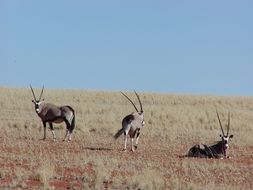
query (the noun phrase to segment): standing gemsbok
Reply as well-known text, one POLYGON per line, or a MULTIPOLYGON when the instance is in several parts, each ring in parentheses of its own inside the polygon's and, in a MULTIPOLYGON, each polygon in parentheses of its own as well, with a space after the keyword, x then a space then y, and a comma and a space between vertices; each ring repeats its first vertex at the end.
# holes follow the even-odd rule
POLYGON ((145 124, 144 119, 144 115, 141 101, 140 100, 139 95, 134 91, 136 96, 137 96, 140 106, 140 111, 139 111, 131 99, 126 96, 123 92, 121 92, 131 103, 134 107, 136 111, 124 117, 122 121, 122 127, 114 136, 115 139, 117 139, 123 132, 125 137, 124 147, 123 151, 126 151, 127 143, 127 137, 129 134, 131 141, 131 149, 134 153, 135 149, 137 149, 140 132, 140 130, 144 125, 145 124), (134 139, 136 137, 135 147, 133 144, 134 139))
POLYGON ((61 106, 59 107, 53 104, 43 102, 41 99, 43 93, 44 87, 42 88, 40 96, 38 100, 36 99, 32 86, 30 85, 31 90, 34 98, 32 101, 34 103, 36 112, 41 119, 43 123, 44 131, 44 135, 43 140, 47 139, 46 138, 46 123, 50 123, 49 124, 54 140, 56 139, 56 136, 53 127, 53 123, 58 123, 65 122, 66 126, 66 134, 64 140, 65 141, 68 137, 68 141, 72 140, 71 139, 71 135, 75 126, 75 112, 73 108, 67 105, 65 106, 61 106))
POLYGON ((221 135, 220 133, 221 140, 219 141, 215 144, 211 146, 208 146, 204 144, 198 144, 192 147, 189 151, 187 156, 190 157, 212 158, 229 158, 229 156, 227 156, 227 151, 229 146, 228 143, 229 139, 233 138, 233 135, 229 135, 230 123, 230 111, 228 114, 228 119, 227 132, 225 135, 223 128, 219 115, 217 109, 216 112, 221 129, 222 133, 221 135))

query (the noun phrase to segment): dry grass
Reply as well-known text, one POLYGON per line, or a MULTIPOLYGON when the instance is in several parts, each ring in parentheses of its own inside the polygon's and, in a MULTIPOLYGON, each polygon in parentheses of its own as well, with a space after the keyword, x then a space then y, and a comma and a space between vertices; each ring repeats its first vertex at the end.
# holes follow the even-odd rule
MULTIPOLYGON (((67 187, 71 189, 100 189, 108 187, 110 189, 224 189, 250 189, 253 185, 252 179, 253 173, 253 140, 252 136, 253 128, 253 97, 230 97, 175 95, 143 93, 140 94, 144 106, 146 126, 141 132, 139 146, 136 153, 124 153, 120 151, 123 146, 123 138, 116 141, 111 137, 121 126, 121 120, 127 114, 133 111, 132 107, 124 97, 118 92, 107 92, 72 90, 49 90, 45 89, 44 94, 45 101, 52 102, 58 105, 70 104, 76 111, 76 126, 71 143, 62 143, 65 131, 65 124, 55 125, 56 130, 57 142, 53 142, 51 133, 47 130, 47 141, 41 141, 43 134, 42 124, 35 112, 31 101, 32 95, 29 88, 23 89, 1 88, 0 89, 0 129, 0 152, 0 187, 4 188, 49 189, 67 187), (185 154, 190 146, 196 143, 205 143, 210 144, 219 139, 220 130, 215 111, 216 107, 219 111, 222 121, 226 124, 228 111, 231 111, 231 133, 235 134, 230 144, 230 155, 233 159, 227 160, 183 159, 178 157, 185 154)), ((39 94, 41 89, 35 89, 35 93, 39 94)), ((128 93, 131 97, 135 98, 133 94, 128 93)))

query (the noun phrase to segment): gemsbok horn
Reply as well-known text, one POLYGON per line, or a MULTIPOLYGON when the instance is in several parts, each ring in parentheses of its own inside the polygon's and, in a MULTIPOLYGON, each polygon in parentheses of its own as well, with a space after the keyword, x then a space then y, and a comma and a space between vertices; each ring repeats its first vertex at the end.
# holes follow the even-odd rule
POLYGON ((228 119, 227 132, 225 135, 223 128, 219 115, 217 109, 216 111, 217 117, 220 125, 222 134, 220 134, 221 140, 219 141, 215 144, 211 146, 208 146, 204 144, 198 144, 193 146, 189 151, 187 156, 190 157, 212 158, 229 158, 229 156, 227 156, 227 152, 229 145, 228 146, 229 139, 233 138, 233 135, 229 135, 230 123, 230 111, 228 114, 228 119))
POLYGON ((53 123, 58 123, 65 122, 66 126, 66 136, 65 134, 64 142, 68 137, 68 141, 71 141, 71 135, 75 126, 75 112, 73 108, 67 105, 59 107, 55 105, 50 103, 46 103, 43 101, 41 101, 42 93, 43 95, 44 85, 41 91, 40 96, 38 100, 36 99, 35 94, 31 85, 30 86, 34 99, 31 101, 34 103, 36 112, 41 119, 43 124, 44 130, 44 135, 43 140, 47 139, 46 138, 46 123, 50 123, 49 124, 53 137, 53 139, 56 140, 56 137, 53 126, 53 123))
POLYGON ((124 133, 125 138, 124 147, 123 151, 126 151, 127 145, 127 138, 129 134, 131 141, 131 149, 134 153, 135 149, 137 149, 140 132, 140 130, 145 124, 144 119, 144 115, 141 101, 139 95, 134 91, 136 96, 137 96, 140 106, 140 112, 137 108, 133 102, 127 95, 122 92, 121 92, 130 102, 134 107, 136 111, 124 117, 122 121, 122 127, 114 136, 115 140, 116 139, 121 135, 124 133), (133 143, 135 137, 136 137, 135 146, 133 145, 134 141, 133 143))

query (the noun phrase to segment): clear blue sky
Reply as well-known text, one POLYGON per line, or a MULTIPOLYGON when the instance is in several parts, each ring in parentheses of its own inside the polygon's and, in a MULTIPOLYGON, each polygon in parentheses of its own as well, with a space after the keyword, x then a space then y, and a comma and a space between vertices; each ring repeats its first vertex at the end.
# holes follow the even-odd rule
POLYGON ((130 91, 134 89, 144 92, 157 92, 178 94, 201 94, 253 96, 253 1, 228 0, 220 1, 190 1, 186 0, 172 1, 144 1, 96 0, 92 1, 78 0, 72 1, 68 0, 45 0, 41 1, 29 0, 0 0, 0 86, 21 87, 27 87, 31 84, 39 88, 44 84, 46 88, 58 88, 108 90, 125 90, 130 91))

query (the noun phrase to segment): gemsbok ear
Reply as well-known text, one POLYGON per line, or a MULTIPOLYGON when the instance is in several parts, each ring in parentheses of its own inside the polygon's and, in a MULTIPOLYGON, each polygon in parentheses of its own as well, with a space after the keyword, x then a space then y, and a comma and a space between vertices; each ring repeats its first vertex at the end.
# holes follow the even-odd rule
POLYGON ((233 135, 230 135, 229 138, 233 138, 233 135))

